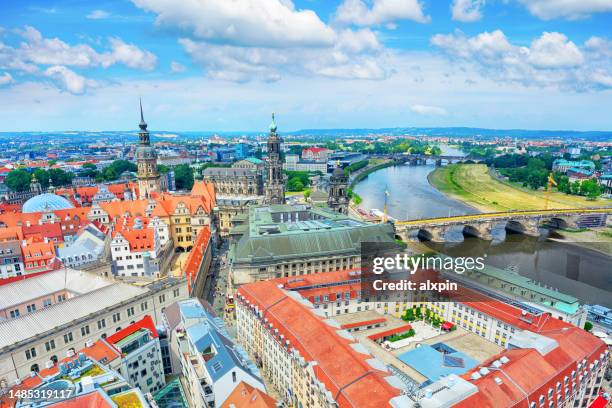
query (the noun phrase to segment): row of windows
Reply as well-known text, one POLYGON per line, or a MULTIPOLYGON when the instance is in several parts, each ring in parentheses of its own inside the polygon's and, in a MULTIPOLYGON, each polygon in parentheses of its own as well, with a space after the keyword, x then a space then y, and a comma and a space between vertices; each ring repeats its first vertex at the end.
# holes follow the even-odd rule
MULTIPOLYGON (((25 350, 25 355, 27 360, 34 359, 37 355, 36 347, 33 347, 25 350)), ((56 348, 55 340, 52 339, 44 343, 45 350, 48 352, 56 348)), ((74 341, 74 336, 72 332, 68 332, 63 335, 64 344, 68 344, 74 341)), ((91 332, 89 324, 80 328, 80 332, 82 337, 90 336, 91 332)), ((103 318, 95 322, 99 330, 106 328, 106 318, 103 318)), ((111 318, 114 324, 121 321, 121 312, 115 312, 111 318)), ((133 306, 126 309, 127 317, 131 317, 135 315, 135 308, 133 306)), ((149 306, 148 301, 143 301, 140 305, 141 312, 148 310, 149 306)), ((180 294, 180 289, 176 287, 173 291, 173 297, 177 298, 180 294)), ((164 303, 166 300, 166 294, 161 294, 158 298, 160 303, 164 303)), ((121 330, 121 327, 117 327, 116 331, 121 330)), ((100 337, 105 338, 105 333, 100 337)), ((130 324, 135 323, 132 320, 130 324)), ((17 317, 19 312, 18 310, 17 310, 17 317)))

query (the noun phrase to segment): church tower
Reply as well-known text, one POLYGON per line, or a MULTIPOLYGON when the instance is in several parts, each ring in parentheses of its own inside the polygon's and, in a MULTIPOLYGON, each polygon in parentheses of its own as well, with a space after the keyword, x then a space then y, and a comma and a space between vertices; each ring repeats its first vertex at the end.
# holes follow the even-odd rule
POLYGON ((349 201, 348 194, 348 176, 346 176, 344 171, 338 164, 331 175, 330 180, 328 203, 329 208, 337 212, 344 214, 348 214, 348 205, 349 201))
POLYGON ((32 176, 30 186, 30 191, 36 195, 42 194, 42 187, 40 183, 37 179, 34 173, 32 176))
POLYGON ((281 139, 277 133, 277 126, 276 126, 274 114, 272 114, 272 121, 270 125, 270 132, 267 143, 267 151, 268 155, 266 163, 267 174, 267 178, 265 190, 265 197, 264 202, 267 204, 285 204, 285 178, 282 167, 282 162, 280 152, 281 139))
POLYGON ((149 133, 147 130, 147 125, 144 119, 141 100, 140 102, 140 110, 141 120, 139 126, 140 130, 139 135, 139 145, 136 149, 135 155, 138 169, 137 174, 139 190, 139 198, 149 198, 152 192, 161 192, 161 187, 160 176, 157 167, 157 153, 150 143, 149 133))

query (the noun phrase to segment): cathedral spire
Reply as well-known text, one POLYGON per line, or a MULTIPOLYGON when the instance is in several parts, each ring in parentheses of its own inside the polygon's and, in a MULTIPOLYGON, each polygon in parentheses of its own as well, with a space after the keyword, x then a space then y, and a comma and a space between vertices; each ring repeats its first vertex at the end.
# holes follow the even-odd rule
POLYGON ((277 129, 277 126, 275 122, 275 115, 276 114, 272 113, 272 121, 269 128, 272 133, 275 133, 277 129))
POLYGON ((140 97, 140 112, 141 120, 139 126, 142 131, 146 131, 147 127, 147 125, 144 119, 142 104, 142 101, 140 97))

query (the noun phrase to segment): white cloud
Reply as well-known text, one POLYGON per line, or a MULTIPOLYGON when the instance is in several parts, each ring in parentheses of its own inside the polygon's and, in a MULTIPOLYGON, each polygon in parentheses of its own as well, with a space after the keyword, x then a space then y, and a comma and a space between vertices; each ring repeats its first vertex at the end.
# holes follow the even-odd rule
POLYGON ((544 32, 541 37, 532 42, 528 60, 534 66, 546 68, 574 67, 583 64, 584 58, 577 46, 561 33, 550 32, 544 32))
MULTIPOLYGON (((28 64, 39 65, 59 65, 86 68, 100 66, 106 68, 115 64, 123 64, 131 68, 147 70, 153 69, 157 59, 155 55, 132 44, 128 44, 117 38, 109 38, 110 51, 100 53, 87 44, 70 45, 58 38, 44 38, 40 32, 33 27, 27 26, 18 33, 27 41, 22 42, 19 48, 9 50, 12 57, 27 68, 23 69, 32 72, 36 69, 28 69, 28 64)), ((0 45, 0 63, 2 59, 2 45, 0 45)))
POLYGON ((252 80, 277 81, 284 75, 317 76, 352 79, 383 79, 389 74, 382 64, 385 53, 375 35, 369 29, 356 31, 344 30, 338 34, 338 42, 332 47, 300 48, 288 48, 281 50, 274 48, 252 47, 244 47, 229 45, 220 45, 183 38, 179 42, 196 63, 204 68, 208 76, 213 78, 239 82, 247 82, 252 80))
POLYGON ((485 0, 454 0, 451 6, 452 18, 454 20, 464 22, 474 22, 480 20, 482 17, 482 8, 485 4, 485 0))
POLYGON ((328 46, 334 43, 335 32, 323 22, 319 18, 312 10, 296 10, 291 0, 211 0, 189 1, 178 2, 174 0, 131 0, 139 7, 156 14, 156 25, 180 30, 186 35, 196 39, 242 46, 263 47, 312 46, 328 46))
POLYGON ((87 15, 86 18, 96 20, 101 19, 105 19, 109 17, 111 13, 105 12, 107 11, 96 9, 98 10, 94 10, 87 15))
POLYGON ((150 70, 154 68, 157 62, 157 57, 150 52, 141 49, 135 45, 126 43, 118 38, 108 38, 108 51, 98 52, 88 44, 81 44, 71 45, 58 38, 44 38, 42 34, 33 27, 27 26, 22 30, 18 30, 17 34, 24 39, 18 47, 12 47, 0 42, 0 69, 4 69, 25 72, 33 75, 51 78, 63 89, 73 93, 84 93, 89 86, 96 83, 66 67, 85 69, 99 67, 107 68, 116 64, 121 64, 133 69, 150 70))
POLYGON ((116 63, 120 63, 134 69, 151 70, 154 68, 157 62, 157 57, 150 52, 142 50, 134 44, 129 44, 124 42, 118 38, 110 38, 109 42, 111 46, 111 52, 103 54, 102 61, 102 66, 107 67, 116 63))
POLYGON ((0 76, 0 86, 9 84, 9 83, 13 82, 13 78, 10 73, 6 72, 1 75, 0 76))
POLYGON ((608 12, 612 11, 612 0, 522 0, 517 0, 526 7, 532 15, 544 20, 548 20, 558 18, 564 18, 570 20, 585 18, 593 14, 608 12))
POLYGON ((592 36, 585 42, 585 46, 586 50, 590 53, 593 58, 599 59, 603 59, 607 58, 612 59, 612 41, 602 37, 592 36))
POLYGON ((172 61, 170 65, 170 69, 172 73, 181 73, 186 71, 187 69, 185 66, 175 61, 172 61))
POLYGON ((444 116, 449 113, 443 108, 435 106, 431 106, 418 104, 410 106, 411 111, 420 115, 437 116, 444 116))
POLYGON ((371 9, 363 0, 344 0, 342 4, 337 9, 335 17, 338 22, 366 26, 390 23, 401 20, 409 20, 421 23, 427 23, 432 19, 424 14, 422 4, 417 0, 373 0, 371 9))
POLYGON ((87 79, 64 66, 57 65, 50 67, 44 71, 44 75, 54 80, 60 88, 65 90, 73 94, 83 94, 90 83, 87 79))
POLYGON ((472 64, 484 74, 499 81, 518 82, 526 85, 549 86, 575 90, 599 89, 607 87, 605 77, 610 68, 610 55, 605 56, 606 40, 597 38, 587 41, 582 50, 563 34, 546 32, 532 42, 529 47, 512 45, 500 29, 493 32, 485 32, 472 37, 467 37, 461 32, 445 35, 439 34, 432 37, 431 43, 439 48, 452 58, 458 59, 466 64, 472 64), (584 52, 590 48, 589 55, 584 52))

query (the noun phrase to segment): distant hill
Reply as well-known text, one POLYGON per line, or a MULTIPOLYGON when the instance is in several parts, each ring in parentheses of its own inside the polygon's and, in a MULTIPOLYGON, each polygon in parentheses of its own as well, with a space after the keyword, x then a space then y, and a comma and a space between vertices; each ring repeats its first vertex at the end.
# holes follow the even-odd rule
MULTIPOLYGON (((281 132, 282 135, 300 137, 345 137, 387 135, 431 136, 486 139, 500 137, 505 137, 536 140, 541 139, 581 140, 600 141, 612 141, 612 131, 587 131, 553 130, 492 129, 461 127, 430 128, 418 127, 399 127, 391 128, 370 129, 366 128, 350 129, 307 129, 285 132, 281 132)), ((137 139, 137 130, 127 131, 100 131, 96 132, 76 131, 32 132, 0 132, 0 140, 6 140, 35 141, 52 139, 79 142, 91 142, 99 140, 124 141, 128 142, 137 139)), ((193 139, 207 138, 213 135, 218 135, 222 137, 230 137, 245 136, 249 137, 265 135, 265 132, 240 131, 230 132, 198 131, 181 132, 177 131, 164 131, 152 130, 151 135, 154 140, 193 139)))

